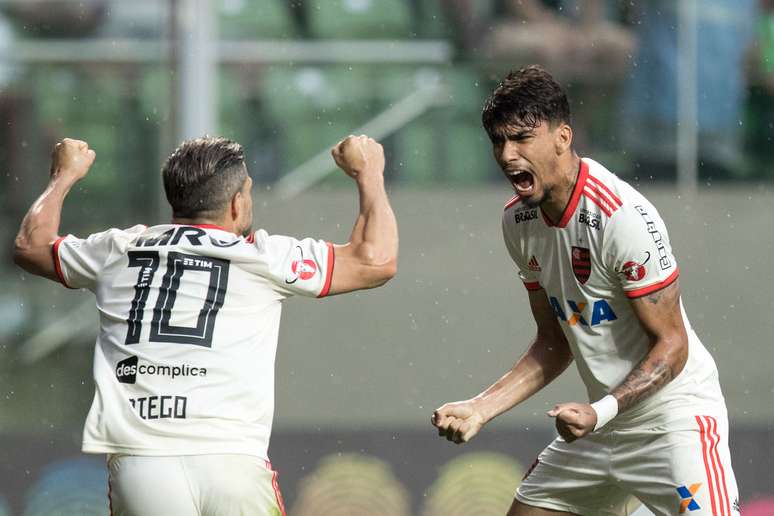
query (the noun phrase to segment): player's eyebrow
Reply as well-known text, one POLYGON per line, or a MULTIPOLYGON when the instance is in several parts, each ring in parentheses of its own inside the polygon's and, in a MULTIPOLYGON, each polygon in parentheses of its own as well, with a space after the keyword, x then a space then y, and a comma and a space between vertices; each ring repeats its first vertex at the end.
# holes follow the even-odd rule
POLYGON ((505 134, 506 138, 511 139, 520 139, 534 134, 534 129, 530 128, 522 128, 506 131, 505 134))
POLYGON ((512 126, 510 127, 504 127, 490 134, 490 139, 494 142, 502 142, 506 140, 520 140, 530 136, 534 136, 535 132, 535 128, 522 126, 512 126))

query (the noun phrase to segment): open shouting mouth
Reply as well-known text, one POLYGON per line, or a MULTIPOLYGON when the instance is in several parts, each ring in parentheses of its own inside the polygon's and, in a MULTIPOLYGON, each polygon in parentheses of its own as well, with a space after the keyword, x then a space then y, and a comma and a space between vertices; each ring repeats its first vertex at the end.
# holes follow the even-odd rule
POLYGON ((508 175, 509 179, 516 193, 521 196, 530 196, 534 191, 534 177, 529 171, 518 171, 508 175))

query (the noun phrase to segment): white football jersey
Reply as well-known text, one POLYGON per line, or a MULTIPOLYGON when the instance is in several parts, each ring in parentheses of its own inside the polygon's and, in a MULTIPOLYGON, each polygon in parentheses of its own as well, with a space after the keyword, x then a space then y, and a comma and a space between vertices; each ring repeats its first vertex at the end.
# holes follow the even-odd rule
MULTIPOLYGON (((521 278, 528 290, 544 289, 572 351, 579 372, 592 402, 601 398, 618 386, 650 350, 650 341, 631 306, 631 300, 648 295, 672 284, 678 278, 678 268, 664 223, 656 210, 640 193, 595 161, 583 157, 575 187, 561 219, 554 224, 539 208, 530 208, 516 196, 506 204, 502 220, 504 240, 521 278)), ((628 425, 641 422, 665 421, 680 416, 683 409, 724 409, 715 362, 692 329, 681 303, 682 314, 689 340, 689 356, 683 371, 659 391, 617 417, 610 425, 628 425)))
POLYGON ((84 452, 146 455, 245 454, 266 458, 273 418, 274 398, 274 368, 282 301, 293 294, 322 298, 329 292, 334 262, 333 246, 323 241, 271 235, 260 229, 245 239, 214 225, 136 226, 126 230, 113 229, 81 239, 67 235, 54 244, 55 265, 61 282, 71 288, 85 288, 94 292, 101 321, 94 354, 95 397, 85 425, 83 444, 84 452))

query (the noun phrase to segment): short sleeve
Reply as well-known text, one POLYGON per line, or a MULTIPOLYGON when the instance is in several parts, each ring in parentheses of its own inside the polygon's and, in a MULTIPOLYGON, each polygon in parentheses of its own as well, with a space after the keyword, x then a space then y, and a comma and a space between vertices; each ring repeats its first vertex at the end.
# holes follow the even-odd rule
POLYGON ((85 288, 93 291, 99 276, 110 257, 118 248, 123 247, 133 238, 145 230, 145 226, 136 226, 127 230, 113 229, 91 235, 84 239, 69 235, 57 239, 52 246, 52 253, 58 278, 66 287, 74 289, 85 288))
POLYGON ((255 244, 264 255, 268 269, 269 279, 281 290, 310 297, 325 297, 329 293, 332 277, 335 258, 333 245, 327 242, 310 238, 298 239, 292 237, 277 235, 269 235, 262 230, 255 233, 255 244))
POLYGON ((679 274, 678 265, 673 254, 665 224, 654 207, 648 203, 642 202, 628 207, 611 221, 605 236, 605 246, 610 272, 618 278, 625 294, 629 298, 638 298, 667 287, 675 281, 679 274))
POLYGON ((538 273, 540 269, 539 265, 534 257, 525 257, 517 243, 517 237, 514 235, 508 222, 509 218, 507 217, 508 209, 503 214, 502 228, 504 241, 509 254, 516 265, 518 269, 518 275, 527 290, 532 291, 542 289, 539 279, 538 273))

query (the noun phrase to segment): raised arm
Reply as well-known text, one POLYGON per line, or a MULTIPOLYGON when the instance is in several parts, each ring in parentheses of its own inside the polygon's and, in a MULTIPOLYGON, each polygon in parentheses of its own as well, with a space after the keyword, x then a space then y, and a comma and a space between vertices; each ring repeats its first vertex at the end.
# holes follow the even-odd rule
POLYGON ((531 310, 537 325, 537 334, 526 353, 520 358, 508 372, 482 393, 469 400, 445 404, 433 413, 431 421, 438 429, 439 434, 458 444, 468 441, 478 433, 483 425, 530 397, 559 376, 569 365, 573 359, 569 346, 546 295, 544 290, 529 291, 529 299, 531 310))
POLYGON ((28 272, 53 280, 58 282, 51 247, 58 237, 62 206, 66 196, 76 182, 85 176, 95 159, 95 152, 89 149, 86 142, 66 138, 55 146, 52 156, 49 182, 45 190, 30 207, 22 222, 18 233, 15 239, 14 262, 28 272))
POLYGON ((335 161, 342 170, 355 180, 359 191, 360 207, 348 244, 335 246, 335 262, 329 295, 382 286, 397 273, 398 233, 396 220, 385 191, 383 174, 385 162, 383 149, 381 145, 369 137, 362 135, 357 137, 351 136, 343 140, 332 149, 332 154, 335 161))

